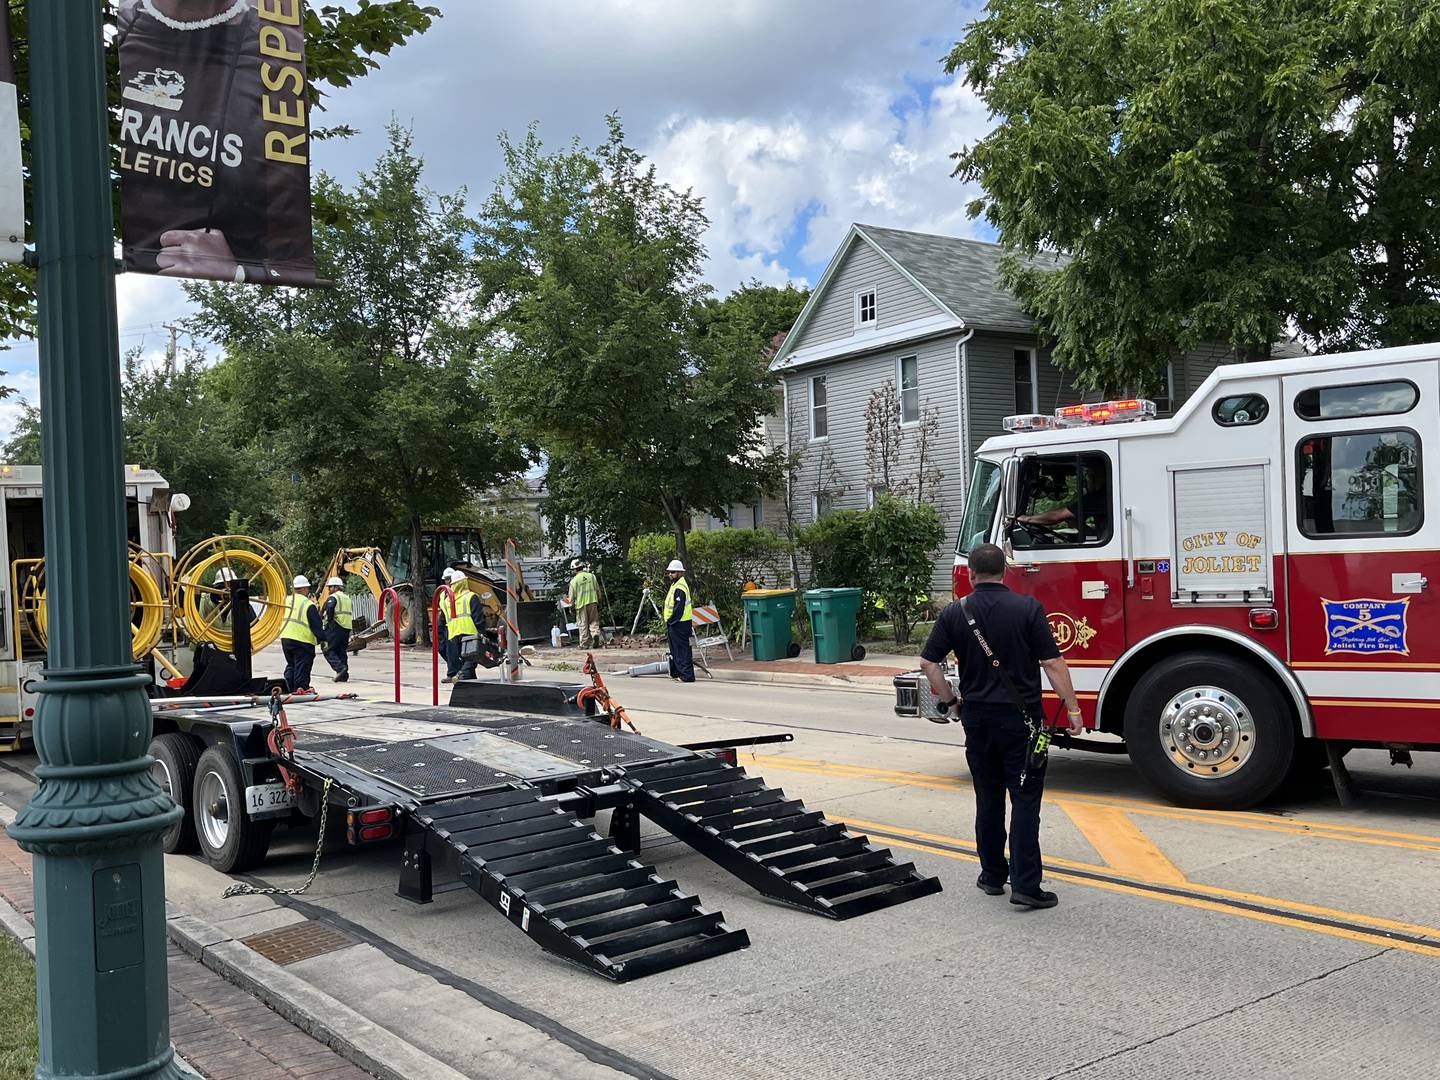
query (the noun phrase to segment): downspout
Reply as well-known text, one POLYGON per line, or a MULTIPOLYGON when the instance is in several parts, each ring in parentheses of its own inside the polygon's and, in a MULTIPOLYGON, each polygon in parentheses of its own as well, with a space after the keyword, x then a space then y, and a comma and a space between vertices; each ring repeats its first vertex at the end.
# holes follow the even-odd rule
POLYGON ((961 502, 963 506, 968 498, 968 483, 972 471, 969 460, 969 391, 968 368, 968 344, 976 330, 972 327, 966 330, 956 343, 959 446, 961 471, 961 502))
POLYGON ((787 531, 791 533, 787 538, 790 542, 789 560, 791 577, 791 588, 799 589, 799 577, 797 556, 794 549, 793 524, 794 513, 793 490, 793 469, 790 464, 790 456, 792 452, 791 417, 789 407, 788 374, 782 371, 782 402, 786 459, 785 481, 786 489, 786 521, 787 531))

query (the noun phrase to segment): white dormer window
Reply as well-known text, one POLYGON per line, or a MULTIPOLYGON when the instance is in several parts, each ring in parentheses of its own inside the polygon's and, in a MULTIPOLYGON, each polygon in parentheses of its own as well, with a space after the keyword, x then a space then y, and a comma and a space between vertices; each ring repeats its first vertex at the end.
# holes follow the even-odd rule
POLYGON ((855 326, 857 330, 867 330, 874 329, 877 324, 877 291, 873 288, 857 291, 854 295, 854 312, 855 326))

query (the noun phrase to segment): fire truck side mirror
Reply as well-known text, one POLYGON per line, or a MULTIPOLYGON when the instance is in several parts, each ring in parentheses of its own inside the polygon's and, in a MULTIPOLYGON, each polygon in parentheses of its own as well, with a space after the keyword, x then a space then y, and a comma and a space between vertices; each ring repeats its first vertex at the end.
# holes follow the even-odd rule
POLYGON ((1018 513, 1018 494, 1020 470, 1020 460, 1017 456, 1006 457, 1002 463, 1001 477, 1002 483, 1001 518, 1008 524, 1018 513))

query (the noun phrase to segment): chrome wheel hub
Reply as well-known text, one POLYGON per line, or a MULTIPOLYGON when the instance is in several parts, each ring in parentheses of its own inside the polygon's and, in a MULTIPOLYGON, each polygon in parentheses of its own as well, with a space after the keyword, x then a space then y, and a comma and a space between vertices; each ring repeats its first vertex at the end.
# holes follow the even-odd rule
POLYGON ((1164 708, 1160 721, 1161 743, 1173 765, 1183 772, 1197 777, 1211 779, 1227 775, 1243 767, 1253 752, 1255 744, 1255 725, 1249 708, 1233 692, 1210 686, 1199 686, 1186 689, 1174 696, 1164 708))
POLYGON ((204 774, 199 785, 197 805, 194 809, 202 836, 207 847, 213 851, 220 851, 227 841, 230 828, 230 809, 223 779, 216 773, 212 771, 204 774))

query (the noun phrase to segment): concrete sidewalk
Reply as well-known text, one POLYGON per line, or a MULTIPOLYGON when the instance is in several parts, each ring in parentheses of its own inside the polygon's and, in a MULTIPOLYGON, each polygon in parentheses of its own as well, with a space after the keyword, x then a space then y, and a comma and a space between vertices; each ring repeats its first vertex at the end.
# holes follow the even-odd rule
MULTIPOLYGON (((766 683, 868 686, 889 688, 894 677, 918 669, 918 657, 876 651, 868 653, 863 660, 836 664, 816 663, 813 649, 803 650, 798 657, 769 661, 757 661, 749 658, 745 652, 732 645, 735 660, 727 659, 722 649, 711 649, 707 661, 713 677, 719 680, 766 683)), ((664 658, 663 649, 599 649, 594 654, 604 674, 622 674, 628 667, 656 662, 664 658)), ((538 647, 532 659, 536 667, 552 670, 577 670, 584 663, 585 651, 572 648, 550 649, 538 647)), ((699 667, 697 654, 697 677, 705 677, 699 667)))
MULTIPOLYGON (((363 1080, 366 1076, 399 1077, 404 1075, 353 1052, 343 1056, 220 974, 198 963, 177 944, 173 926, 167 926, 171 940, 167 944, 171 1038, 177 1052, 194 1071, 214 1080, 363 1080), (350 1062, 359 1059, 370 1067, 365 1071, 350 1062)), ((32 858, 0 829, 0 931, 13 936, 34 956, 32 858)), ((13 810, 0 804, 0 826, 13 820, 13 810)))

